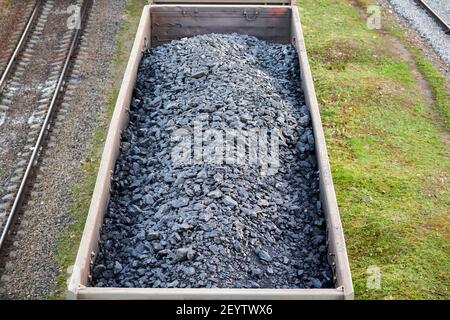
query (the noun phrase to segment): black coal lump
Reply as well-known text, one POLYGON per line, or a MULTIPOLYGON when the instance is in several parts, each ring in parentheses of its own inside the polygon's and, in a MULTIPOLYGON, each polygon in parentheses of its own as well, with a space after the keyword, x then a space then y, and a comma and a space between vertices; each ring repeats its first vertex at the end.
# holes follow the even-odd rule
POLYGON ((301 87, 297 54, 293 45, 269 43, 250 36, 237 34, 207 34, 174 41, 145 52, 139 67, 130 110, 130 122, 121 137, 121 146, 111 184, 111 194, 100 237, 99 251, 91 271, 91 285, 101 287, 208 288, 333 288, 333 275, 327 259, 326 226, 319 196, 319 178, 311 120, 301 87), (187 136, 194 134, 194 123, 202 114, 203 134, 208 129, 250 131, 265 128, 271 133, 277 127, 279 134, 279 167, 269 174, 263 174, 261 163, 242 165, 225 161, 221 163, 198 161, 182 165, 173 159, 172 152, 179 142, 173 133, 185 127, 187 136))

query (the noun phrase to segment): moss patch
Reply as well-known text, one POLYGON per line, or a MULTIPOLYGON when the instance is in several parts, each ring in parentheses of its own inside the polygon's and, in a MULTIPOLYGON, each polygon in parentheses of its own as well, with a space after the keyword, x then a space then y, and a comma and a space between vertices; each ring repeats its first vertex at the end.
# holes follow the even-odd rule
POLYGON ((11 0, 0 0, 0 24, 1 24, 4 17, 8 12, 11 4, 11 0))

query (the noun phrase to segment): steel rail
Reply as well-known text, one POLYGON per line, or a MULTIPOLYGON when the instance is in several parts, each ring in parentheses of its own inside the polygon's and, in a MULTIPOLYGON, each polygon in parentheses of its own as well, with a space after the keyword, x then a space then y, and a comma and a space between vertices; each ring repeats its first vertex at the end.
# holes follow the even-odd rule
POLYGON ((19 189, 16 195, 6 223, 0 238, 0 250, 2 249, 9 234, 9 232, 14 222, 15 217, 21 206, 27 185, 33 169, 36 163, 41 148, 49 128, 52 117, 56 108, 56 103, 64 84, 64 80, 69 70, 70 62, 77 46, 78 40, 81 34, 81 25, 85 19, 89 8, 92 3, 92 0, 84 0, 80 16, 80 28, 77 28, 72 38, 71 44, 53 95, 44 121, 41 128, 38 138, 33 148, 33 152, 28 163, 27 168, 21 181, 19 189))
POLYGON ((41 0, 37 0, 31 15, 28 20, 27 24, 17 45, 11 57, 10 58, 8 63, 0 79, 0 92, 2 91, 4 86, 6 82, 7 77, 13 66, 16 59, 20 53, 32 27, 35 20, 38 14, 39 9, 42 2, 41 0))
POLYGON ((428 13, 441 27, 446 34, 450 35, 450 27, 440 15, 425 1, 423 0, 415 0, 419 5, 425 9, 428 13))

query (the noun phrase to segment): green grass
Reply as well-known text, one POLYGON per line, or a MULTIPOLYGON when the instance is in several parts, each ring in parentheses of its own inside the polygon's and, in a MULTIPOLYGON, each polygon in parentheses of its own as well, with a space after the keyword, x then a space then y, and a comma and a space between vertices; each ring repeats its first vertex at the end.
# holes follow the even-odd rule
POLYGON ((439 112, 445 122, 447 130, 450 130, 450 94, 448 90, 446 90, 445 84, 445 80, 444 76, 437 71, 430 62, 421 55, 420 51, 415 48, 411 47, 410 50, 413 56, 420 71, 423 75, 429 84, 432 90, 435 101, 435 107, 439 112))
POLYGON ((10 7, 11 3, 11 1, 9 0, 0 0, 0 24, 1 24, 4 17, 7 13, 10 7))
POLYGON ((93 192, 108 127, 114 108, 124 70, 128 61, 128 56, 132 46, 142 10, 143 6, 148 2, 145 0, 129 0, 126 5, 125 10, 125 14, 122 19, 120 27, 116 37, 116 46, 112 68, 112 87, 106 101, 104 111, 100 118, 99 126, 94 131, 91 141, 91 151, 85 162, 82 163, 83 178, 81 182, 73 187, 73 199, 69 207, 68 212, 72 219, 72 223, 69 227, 67 231, 63 233, 58 242, 55 256, 61 272, 57 279, 58 285, 58 289, 47 298, 54 299, 60 299, 64 298, 67 280, 70 275, 67 271, 74 262, 81 238, 90 204, 91 197, 93 192))
MULTIPOLYGON (((303 0, 300 5, 303 26, 327 141, 335 186, 342 217, 356 294, 358 299, 448 299, 450 254, 450 236, 448 220, 448 207, 450 203, 449 181, 450 171, 449 151, 442 140, 442 123, 449 123, 449 99, 444 79, 420 53, 408 46, 420 72, 429 83, 435 99, 434 109, 439 110, 443 120, 435 124, 429 114, 434 111, 428 106, 419 86, 416 82, 407 62, 385 50, 386 40, 384 34, 366 29, 366 22, 358 11, 348 0, 303 0), (382 272, 381 290, 366 289, 367 268, 371 266, 378 266, 382 272)), ((390 34, 404 41, 403 32, 397 25, 390 34)), ((392 22, 383 20, 383 24, 394 26, 392 22)), ((363 6, 368 1, 359 1, 363 6)))

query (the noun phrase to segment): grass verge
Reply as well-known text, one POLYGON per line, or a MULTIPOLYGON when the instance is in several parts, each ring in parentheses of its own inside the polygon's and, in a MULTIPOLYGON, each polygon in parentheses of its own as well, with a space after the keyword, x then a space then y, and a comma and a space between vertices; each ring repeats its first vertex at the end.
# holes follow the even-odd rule
POLYGON ((143 6, 147 4, 147 0, 129 0, 125 6, 124 13, 115 41, 115 51, 111 68, 112 72, 111 78, 112 86, 110 92, 107 97, 103 114, 99 118, 99 124, 93 133, 91 141, 91 150, 86 160, 81 166, 83 177, 80 183, 76 184, 72 189, 73 198, 68 209, 68 213, 72 218, 73 222, 69 227, 67 231, 62 234, 58 242, 55 257, 61 272, 57 279, 57 290, 47 298, 54 299, 60 299, 64 298, 67 280, 70 275, 68 271, 75 260, 76 254, 81 238, 90 204, 91 197, 94 187, 109 123, 112 116, 122 77, 128 61, 128 56, 132 46, 142 10, 143 6))
POLYGON ((410 46, 410 50, 418 67, 420 71, 431 87, 435 102, 434 106, 444 120, 447 130, 450 131, 450 94, 446 88, 445 81, 445 77, 434 68, 430 61, 426 60, 417 48, 411 47, 410 46))
POLYGON ((11 0, 0 0, 0 22, 1 24, 4 17, 7 13, 9 9, 11 4, 11 0))
MULTIPOLYGON (((303 0, 300 5, 303 26, 327 141, 334 180, 342 217, 357 299, 448 299, 450 254, 450 236, 448 220, 448 207, 450 202, 449 181, 450 172, 449 151, 442 139, 442 124, 436 123, 430 115, 431 109, 407 62, 387 48, 385 35, 368 29, 358 9, 353 6, 351 1, 341 0, 303 0), (372 279, 378 267, 381 274, 381 288, 368 288, 367 281, 372 279)), ((409 47, 419 70, 430 84, 435 100, 434 107, 441 112, 443 123, 448 123, 448 97, 443 78, 421 55, 419 51, 409 47)))

